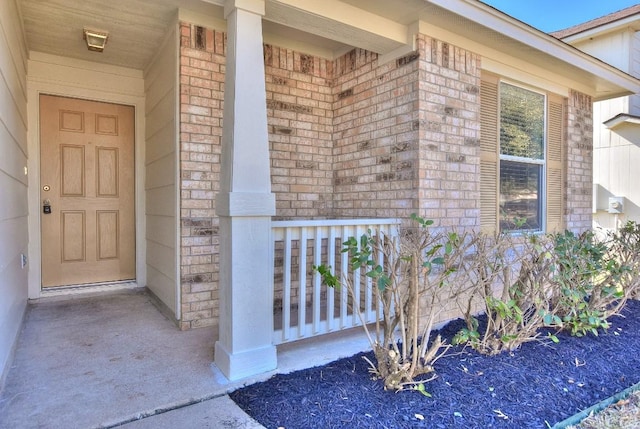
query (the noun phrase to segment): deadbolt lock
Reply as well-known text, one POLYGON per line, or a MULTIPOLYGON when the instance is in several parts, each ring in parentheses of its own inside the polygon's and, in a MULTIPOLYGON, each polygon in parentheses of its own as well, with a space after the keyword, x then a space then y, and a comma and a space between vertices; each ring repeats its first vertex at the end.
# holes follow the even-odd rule
POLYGON ((49 199, 45 199, 43 202, 43 213, 46 214, 51 214, 51 204, 49 199))

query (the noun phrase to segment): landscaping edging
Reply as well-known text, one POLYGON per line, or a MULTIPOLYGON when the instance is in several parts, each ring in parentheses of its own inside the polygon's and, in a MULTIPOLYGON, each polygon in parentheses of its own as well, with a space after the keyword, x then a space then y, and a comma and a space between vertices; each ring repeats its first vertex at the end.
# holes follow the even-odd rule
POLYGON ((595 414, 600 412, 611 405, 621 400, 625 399, 636 391, 640 391, 640 383, 638 383, 608 398, 603 400, 592 406, 554 425, 551 429, 564 429, 568 427, 577 425, 593 413, 595 414))

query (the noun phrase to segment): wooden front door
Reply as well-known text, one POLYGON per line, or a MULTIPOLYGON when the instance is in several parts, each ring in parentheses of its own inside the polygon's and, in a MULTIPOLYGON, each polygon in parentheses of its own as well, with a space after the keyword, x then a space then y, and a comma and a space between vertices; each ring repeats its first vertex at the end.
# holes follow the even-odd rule
POLYGON ((135 279, 134 148, 134 107, 60 97, 41 95, 40 100, 40 140, 41 148, 40 169, 42 276, 42 287, 50 287, 135 279))

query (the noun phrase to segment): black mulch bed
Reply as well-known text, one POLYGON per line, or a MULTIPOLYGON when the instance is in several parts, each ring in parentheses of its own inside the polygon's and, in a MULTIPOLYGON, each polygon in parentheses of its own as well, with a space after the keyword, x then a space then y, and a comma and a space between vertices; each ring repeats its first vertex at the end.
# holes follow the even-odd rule
MULTIPOLYGON (((623 311, 624 317, 611 318, 611 328, 597 336, 577 338, 559 334, 560 344, 527 343, 514 353, 487 357, 468 349, 455 348, 452 352, 460 354, 441 358, 435 365, 437 379, 424 385, 432 397, 428 398, 417 392, 407 391, 396 393, 383 390, 382 381, 372 381, 362 354, 321 366, 283 375, 276 375, 267 381, 251 385, 231 393, 231 398, 246 412, 267 428, 465 428, 547 428, 614 394, 640 382, 640 301, 631 301, 623 311)), ((461 325, 456 321, 442 329, 443 336, 450 338, 461 325)))

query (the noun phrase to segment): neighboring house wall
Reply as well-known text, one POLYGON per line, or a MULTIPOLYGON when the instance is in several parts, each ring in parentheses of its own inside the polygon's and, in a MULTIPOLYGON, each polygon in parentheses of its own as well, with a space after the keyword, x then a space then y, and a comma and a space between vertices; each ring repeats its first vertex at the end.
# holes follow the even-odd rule
MULTIPOLYGON (((635 77, 640 77, 640 32, 629 29, 620 32, 608 33, 585 40, 574 44, 575 47, 635 77)), ((617 112, 610 116, 603 116, 601 120, 605 121, 619 113, 627 113, 633 115, 640 115, 640 94, 636 94, 625 97, 623 97, 596 103, 596 106, 601 105, 610 105, 609 109, 617 112)), ((596 122, 599 126, 601 123, 596 122)), ((597 137, 594 133, 594 138, 597 137)))
POLYGON ((610 33, 590 39, 586 41, 576 43, 574 46, 579 49, 623 71, 630 71, 630 56, 631 42, 635 35, 634 31, 628 30, 623 32, 610 33))
MULTIPOLYGON (((591 200, 594 224, 596 227, 615 228, 628 220, 640 221, 640 189, 636 186, 637 180, 636 166, 640 164, 640 131, 637 125, 623 124, 611 129, 602 124, 619 114, 640 115, 640 94, 628 96, 594 103, 593 112, 593 184, 591 200), (625 197, 624 214, 616 214, 608 213, 608 198, 614 196, 625 197)), ((574 44, 574 46, 636 77, 640 76, 640 34, 630 29, 596 36, 574 44)))
MULTIPOLYGON (((621 70, 626 71, 633 76, 640 77, 640 32, 634 32, 630 38, 630 47, 629 52, 630 56, 629 63, 629 69, 623 69, 621 70)), ((640 94, 636 94, 629 96, 629 113, 633 115, 640 115, 640 94)))
MULTIPOLYGON (((276 198, 276 219, 373 218, 397 217, 409 225, 409 216, 414 212, 435 220, 441 226, 480 227, 481 196, 480 139, 480 80, 482 55, 426 35, 418 35, 417 51, 380 65, 377 54, 357 48, 333 60, 267 44, 264 48, 272 185, 276 198)), ((180 23, 181 256, 182 329, 216 324, 218 315, 218 227, 214 198, 219 188, 221 124, 226 34, 184 22, 180 23)), ((566 227, 579 232, 591 226, 591 196, 592 117, 591 98, 546 78, 535 78, 558 108, 551 124, 556 149, 547 163, 550 176, 546 211, 548 224, 555 230, 566 227), (557 90, 555 95, 546 88, 557 90)), ((506 70, 508 79, 526 81, 527 73, 495 64, 509 59, 494 57, 489 65, 506 70)), ((453 305, 441 315, 446 319, 457 314, 453 305)), ((497 204, 492 215, 497 226, 497 204)))
POLYGON ((613 129, 609 129, 600 124, 625 111, 627 96, 624 100, 616 99, 609 103, 605 102, 594 103, 594 122, 596 126, 594 132, 594 183, 593 216, 596 227, 613 228, 621 225, 629 219, 640 223, 640 189, 637 185, 638 181, 638 171, 637 167, 640 163, 640 132, 637 125, 622 124, 613 129), (623 214, 616 215, 607 212, 609 197, 625 197, 623 214))
POLYGON ((178 29, 176 24, 172 28, 154 60, 144 73, 146 105, 145 118, 145 161, 146 229, 145 233, 147 249, 146 269, 147 273, 147 287, 165 304, 176 319, 180 318, 176 288, 178 277, 177 251, 178 231, 178 152, 177 108, 178 96, 178 29))
POLYGON ((28 207, 27 200, 27 86, 26 82, 27 62, 27 52, 16 4, 13 0, 6 0, 0 3, 0 107, 0 195, 2 199, 0 212, 0 389, 6 376, 26 308, 27 300, 27 268, 21 266, 21 255, 26 255, 28 242, 27 221, 28 207))

